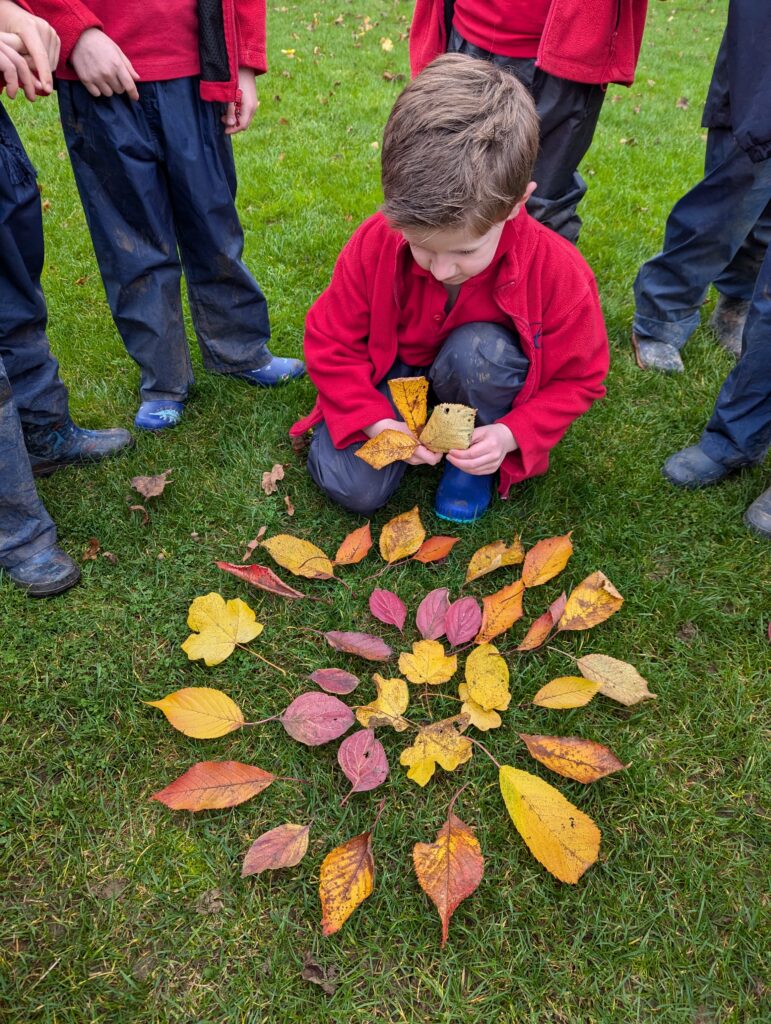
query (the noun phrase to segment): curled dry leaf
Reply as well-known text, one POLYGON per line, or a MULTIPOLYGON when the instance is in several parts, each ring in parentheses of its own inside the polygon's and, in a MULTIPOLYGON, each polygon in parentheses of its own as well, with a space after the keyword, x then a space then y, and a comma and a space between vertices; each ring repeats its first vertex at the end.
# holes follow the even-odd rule
POLYGON ((598 570, 580 583, 569 595, 565 609, 558 623, 559 630, 583 630, 591 628, 607 619, 620 609, 624 599, 604 574, 598 570))
POLYGON ((447 638, 451 646, 459 646, 472 640, 477 634, 481 626, 482 618, 482 612, 477 601, 471 597, 464 597, 454 602, 448 607, 445 619, 445 630, 447 638))
POLYGON ((483 598, 483 611, 482 622, 479 632, 475 638, 477 644, 486 643, 507 630, 523 616, 523 601, 524 585, 520 579, 513 583, 492 594, 483 598))
POLYGON ((256 537, 249 541, 246 546, 246 550, 242 558, 242 563, 246 563, 251 556, 254 550, 259 544, 267 531, 267 527, 263 524, 258 531, 256 537))
POLYGON ((425 529, 421 521, 418 506, 409 511, 396 516, 384 525, 379 538, 379 548, 381 555, 386 562, 391 563, 411 556, 419 549, 425 538, 425 529))
POLYGON ((181 646, 190 660, 203 659, 207 667, 217 665, 228 658, 237 645, 243 645, 260 635, 264 626, 257 622, 254 611, 240 599, 225 600, 216 591, 193 599, 189 609, 187 624, 193 632, 181 646))
POLYGON ((222 570, 264 591, 289 599, 303 599, 305 595, 283 581, 270 568, 255 563, 247 566, 217 561, 216 566, 222 570))
POLYGON ((302 825, 285 823, 264 833, 253 842, 246 854, 242 866, 241 877, 245 877, 265 871, 293 867, 300 863, 308 849, 310 825, 302 825))
POLYGON ((244 723, 244 718, 240 709, 227 695, 216 689, 205 687, 191 687, 178 690, 157 701, 149 701, 144 703, 162 710, 170 724, 179 731, 192 738, 205 739, 220 737, 241 727, 244 723))
POLYGON ((397 461, 406 461, 413 455, 419 443, 417 439, 409 434, 393 429, 386 429, 365 442, 354 454, 373 468, 379 470, 397 461))
POLYGON ((512 821, 535 858, 553 875, 563 882, 575 884, 589 867, 597 861, 601 837, 600 831, 592 820, 571 803, 555 788, 532 774, 505 765, 500 768, 499 779, 502 796, 512 821))
POLYGON ((509 546, 502 540, 496 541, 482 547, 475 552, 468 565, 465 582, 471 582, 492 572, 501 567, 521 564, 525 556, 524 549, 518 536, 509 546))
POLYGON ((338 985, 338 975, 337 968, 333 966, 325 967, 318 963, 310 952, 304 952, 303 957, 303 965, 301 973, 302 979, 319 986, 326 995, 334 995, 338 985))
POLYGON ((468 699, 474 702, 486 711, 497 710, 502 711, 508 708, 511 698, 509 687, 509 669, 507 663, 492 644, 483 644, 478 647, 468 656, 465 667, 465 677, 468 699))
POLYGON ((347 705, 334 696, 314 691, 310 691, 300 695, 288 706, 279 718, 287 733, 294 739, 308 746, 317 746, 338 738, 350 728, 354 721, 354 714, 347 705))
POLYGON ((342 802, 344 804, 352 793, 370 791, 381 785, 388 776, 389 768, 387 757, 383 745, 376 737, 373 729, 362 729, 353 733, 342 742, 338 750, 337 759, 342 770, 353 787, 342 802))
POLYGON ((454 546, 461 539, 459 538, 441 535, 437 535, 426 539, 416 553, 412 556, 412 560, 427 564, 437 562, 446 559, 454 546))
POLYGON ((520 645, 516 649, 520 651, 532 651, 543 645, 556 625, 564 610, 567 599, 567 595, 564 591, 549 607, 541 616, 532 623, 520 645))
POLYGON ((315 670, 308 678, 330 694, 347 695, 354 691, 359 684, 360 680, 357 676, 337 668, 324 668, 315 670))
POLYGON ((393 625, 402 633, 407 613, 407 606, 396 594, 390 591, 376 588, 371 593, 369 599, 369 608, 372 615, 380 621, 386 624, 393 625))
POLYGON ((374 860, 372 854, 371 831, 356 836, 332 850, 324 859, 321 865, 319 890, 322 908, 322 932, 326 936, 336 933, 359 905, 372 893, 374 884, 374 860))
POLYGON ((271 495, 277 491, 277 482, 284 479, 284 467, 280 464, 274 464, 271 470, 263 473, 261 485, 263 492, 267 495, 271 495))
POLYGON ((565 709, 581 707, 590 702, 599 689, 599 684, 580 677, 559 677, 549 682, 537 692, 533 699, 533 703, 539 706, 555 709, 565 709))
POLYGON ((151 798, 160 802, 172 809, 195 811, 226 808, 237 806, 263 791, 275 780, 276 776, 257 767, 234 761, 206 761, 195 764, 182 775, 162 790, 152 794, 151 798))
POLYGON ((295 513, 295 508, 289 495, 288 494, 284 496, 284 502, 286 511, 289 516, 293 516, 295 513))
POLYGON ((416 613, 416 625, 422 637, 427 640, 438 640, 445 632, 445 621, 449 605, 449 591, 445 588, 437 588, 428 593, 421 602, 416 613))
POLYGON ((371 661, 382 662, 389 660, 393 654, 393 649, 380 638, 371 634, 352 631, 328 631, 324 635, 327 641, 334 649, 364 658, 371 661))
POLYGON ((407 426, 417 438, 426 422, 427 414, 427 400, 429 385, 428 379, 420 375, 419 377, 393 378, 387 382, 395 406, 407 426))
POLYGON ((330 579, 334 574, 334 566, 322 550, 310 542, 287 534, 280 534, 262 542, 262 545, 279 565, 296 575, 311 579, 330 579))
POLYGON ((414 684, 438 685, 448 681, 455 673, 457 669, 457 655, 446 656, 441 642, 433 640, 423 640, 413 644, 412 653, 403 652, 399 658, 399 670, 414 684))
POLYGON ((453 771, 471 758, 473 751, 471 740, 465 736, 461 735, 469 723, 468 715, 458 715, 421 728, 413 745, 404 749, 400 757, 400 763, 409 768, 407 776, 421 787, 425 786, 434 774, 437 763, 446 771, 453 771))
POLYGON ((390 726, 398 732, 402 732, 409 727, 409 722, 402 717, 409 704, 409 694, 407 685, 401 677, 386 679, 376 673, 372 676, 376 686, 378 696, 375 700, 366 705, 359 707, 356 712, 356 718, 365 729, 383 726, 390 726))
POLYGON ((522 581, 526 587, 534 587, 542 584, 551 579, 562 571, 573 553, 573 547, 570 541, 572 531, 565 535, 546 539, 537 542, 528 552, 525 557, 522 572, 522 581))
POLYGON ((147 510, 144 506, 140 505, 129 505, 129 511, 142 513, 142 526, 147 526, 150 520, 149 514, 147 510))
POLYGON ((656 695, 649 690, 647 681, 641 676, 633 666, 609 656, 598 654, 584 656, 578 660, 578 667, 584 677, 597 683, 601 694, 626 706, 632 706, 646 699, 655 699, 656 695))
POLYGON ((434 408, 431 416, 420 434, 420 443, 432 451, 445 453, 454 450, 466 450, 470 446, 476 413, 476 409, 461 404, 443 403, 434 408))
POLYGON ((370 524, 366 523, 365 525, 349 533, 338 548, 334 561, 335 565, 350 565, 359 563, 365 558, 372 546, 370 524))
POLYGON ((626 767, 609 748, 593 741, 574 737, 559 737, 519 734, 531 755, 538 761, 558 774, 585 784, 594 782, 626 767))
POLYGON ((143 497, 147 499, 158 496, 162 494, 167 484, 171 482, 168 477, 172 470, 169 469, 157 475, 145 476, 139 476, 132 478, 131 483, 132 487, 143 497))
POLYGON ((90 538, 86 547, 81 557, 81 561, 96 561, 98 555, 101 549, 101 543, 96 537, 90 538))

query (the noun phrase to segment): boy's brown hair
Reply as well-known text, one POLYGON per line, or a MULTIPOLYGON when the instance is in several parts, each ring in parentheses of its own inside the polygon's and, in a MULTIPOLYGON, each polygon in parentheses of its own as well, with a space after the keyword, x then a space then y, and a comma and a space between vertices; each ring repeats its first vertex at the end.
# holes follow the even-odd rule
POLYGON ((433 60, 399 96, 389 117, 384 133, 381 168, 384 203, 381 210, 395 228, 464 228, 481 237, 493 224, 503 221, 522 198, 531 176, 539 145, 538 121, 533 100, 514 75, 487 61, 458 54, 445 54, 433 60))

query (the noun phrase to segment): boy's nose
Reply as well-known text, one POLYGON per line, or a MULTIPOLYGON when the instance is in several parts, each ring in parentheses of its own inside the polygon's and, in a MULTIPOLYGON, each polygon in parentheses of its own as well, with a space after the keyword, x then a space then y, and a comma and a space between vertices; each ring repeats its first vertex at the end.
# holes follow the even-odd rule
POLYGON ((434 259, 431 264, 431 273, 437 280, 441 282, 454 276, 455 272, 454 261, 434 259))

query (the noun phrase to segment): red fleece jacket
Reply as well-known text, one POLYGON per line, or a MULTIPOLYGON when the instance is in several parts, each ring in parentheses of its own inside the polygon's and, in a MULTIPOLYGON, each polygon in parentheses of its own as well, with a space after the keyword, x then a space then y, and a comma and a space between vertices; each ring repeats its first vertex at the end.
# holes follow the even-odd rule
MULTIPOLYGON (((603 384, 609 365, 608 342, 593 274, 577 250, 560 236, 536 222, 524 210, 504 227, 496 270, 488 283, 503 319, 517 331, 531 367, 510 412, 500 419, 511 431, 519 447, 501 464, 499 491, 504 498, 513 484, 547 471, 550 453, 572 422, 606 393, 603 384)), ((308 371, 319 392, 314 411, 291 427, 290 434, 298 437, 323 419, 337 449, 365 438, 361 410, 383 402, 375 389, 398 356, 397 327, 411 312, 400 309, 399 296, 405 293, 399 278, 411 257, 401 233, 390 228, 382 214, 375 214, 359 227, 339 256, 330 285, 310 309, 306 321, 304 347, 308 371)), ((470 303, 463 309, 469 323, 479 318, 470 303)), ((393 415, 390 407, 380 415, 393 415)))

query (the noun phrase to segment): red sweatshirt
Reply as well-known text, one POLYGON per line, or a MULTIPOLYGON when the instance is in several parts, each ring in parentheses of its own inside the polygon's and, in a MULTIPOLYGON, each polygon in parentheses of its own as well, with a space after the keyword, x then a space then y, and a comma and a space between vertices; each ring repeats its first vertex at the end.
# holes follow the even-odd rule
POLYGON ((536 56, 551 0, 496 0, 495 4, 487 0, 455 0, 453 23, 463 38, 488 52, 510 57, 532 58, 536 56))
MULTIPOLYGON (((609 365, 608 342, 594 278, 583 258, 570 243, 535 221, 524 211, 506 224, 487 289, 475 289, 463 303, 464 323, 488 317, 490 295, 499 312, 499 320, 516 330, 531 365, 526 380, 509 413, 500 419, 512 432, 519 448, 505 457, 500 472, 499 491, 504 498, 513 484, 548 470, 549 453, 573 421, 606 393, 603 384, 609 365), (483 290, 478 307, 472 295, 483 290)), ((304 347, 308 371, 319 392, 315 409, 289 431, 293 437, 304 433, 323 418, 337 449, 366 438, 361 429, 380 418, 393 416, 392 406, 375 390, 399 354, 398 336, 407 321, 425 317, 429 296, 410 286, 404 277, 412 272, 412 257, 401 233, 390 228, 382 214, 373 215, 358 228, 339 256, 330 285, 310 309, 306 321, 304 347), (404 299, 415 308, 401 306, 404 299)), ((440 306, 447 300, 443 286, 434 280, 440 306)))

